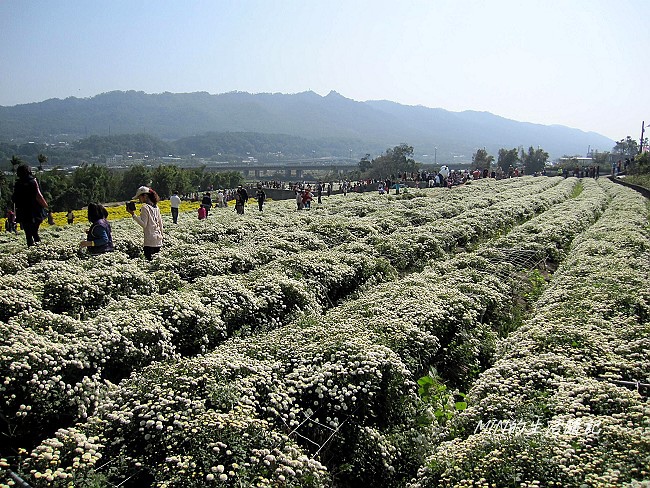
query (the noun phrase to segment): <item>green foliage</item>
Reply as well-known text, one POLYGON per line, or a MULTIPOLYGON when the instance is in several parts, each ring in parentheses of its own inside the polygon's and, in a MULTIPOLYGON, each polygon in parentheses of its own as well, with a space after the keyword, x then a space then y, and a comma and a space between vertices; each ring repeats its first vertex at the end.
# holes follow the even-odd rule
POLYGON ((420 165, 412 158, 414 150, 412 146, 404 143, 386 150, 386 152, 377 158, 373 159, 366 176, 373 178, 378 178, 395 177, 401 173, 418 171, 420 165))
POLYGON ((636 174, 628 175, 625 180, 626 182, 640 186, 650 189, 650 172, 643 174, 636 174))
POLYGON ((519 158, 517 148, 509 150, 503 149, 499 149, 497 165, 504 173, 507 173, 510 167, 515 168, 519 162, 519 158))
POLYGON ((361 173, 368 171, 372 166, 372 161, 370 161, 370 154, 367 154, 360 160, 359 165, 359 169, 361 173))
POLYGON ((545 150, 538 148, 536 151, 531 145, 526 155, 522 150, 522 161, 524 164, 526 173, 531 174, 537 172, 539 172, 543 170, 549 158, 549 154, 545 150))
POLYGON ((609 167, 611 154, 610 152, 597 152, 599 153, 594 153, 592 156, 593 162, 595 165, 600 166, 605 168, 609 167))
POLYGON ((24 163, 23 162, 19 156, 13 155, 11 158, 11 163, 12 169, 14 172, 15 173, 18 166, 19 166, 24 163))
POLYGON ((118 186, 116 194, 117 198, 114 200, 126 200, 131 199, 138 187, 143 185, 147 186, 151 185, 151 170, 143 165, 135 165, 130 167, 121 174, 120 182, 118 186))
POLYGON ((576 198, 583 192, 584 188, 584 186, 581 181, 577 181, 579 182, 574 186, 571 195, 571 199, 576 198))
POLYGON ((252 132, 208 132, 204 134, 181 138, 171 144, 175 154, 194 154, 198 157, 213 158, 218 161, 225 161, 238 160, 247 156, 252 156, 262 160, 271 161, 289 158, 312 158, 315 153, 317 157, 326 156, 348 156, 351 146, 357 151, 361 148, 367 146, 358 141, 353 141, 345 139, 307 139, 293 135, 252 132))
POLYGON ((37 158, 37 159, 39 163, 38 169, 41 171, 43 170, 43 165, 47 163, 48 159, 48 157, 41 153, 40 153, 37 158))
POLYGON ((130 152, 135 152, 142 153, 154 156, 166 156, 173 150, 171 145, 162 141, 158 138, 147 134, 140 133, 138 134, 123 134, 108 136, 103 136, 93 135, 87 138, 79 140, 73 144, 74 149, 82 151, 88 151, 94 156, 111 156, 116 154, 120 154, 124 155, 130 152))
POLYGON ((630 168, 630 172, 634 174, 646 175, 650 173, 650 152, 644 152, 635 156, 633 163, 630 168))
POLYGON ((73 173, 72 178, 71 185, 74 190, 78 191, 79 199, 84 206, 91 202, 105 202, 110 201, 110 186, 111 174, 107 168, 95 165, 86 165, 79 168, 73 173))
POLYGON ((176 166, 161 165, 152 171, 151 185, 162 199, 168 199, 173 193, 173 191, 177 190, 183 193, 191 190, 191 187, 189 179, 189 174, 176 166))
MULTIPOLYGON (((204 168, 186 169, 171 165, 161 165, 153 170, 143 165, 134 165, 123 171, 113 170, 101 165, 85 164, 70 173, 58 168, 49 171, 36 173, 44 197, 54 211, 66 211, 72 209, 81 209, 91 202, 103 203, 130 200, 138 186, 144 185, 153 187, 163 199, 168 199, 174 190, 178 190, 181 194, 211 187, 216 188, 234 188, 243 183, 243 176, 238 172, 209 172, 204 168)), ((0 172, 0 207, 2 215, 6 209, 10 207, 14 179, 0 172)))
POLYGON ((540 297, 544 290, 546 285, 546 280, 542 273, 541 273, 539 269, 535 269, 528 273, 528 282, 530 287, 528 291, 523 294, 527 302, 531 304, 535 302, 540 297))
POLYGON ((448 390, 447 386, 442 383, 442 379, 438 374, 436 370, 432 368, 428 375, 422 377, 417 381, 418 387, 418 395, 427 407, 425 413, 417 419, 422 424, 428 424, 434 422, 443 425, 448 421, 452 419, 456 413, 467 408, 467 404, 464 400, 466 394, 448 390), (462 401, 455 401, 456 396, 462 398, 462 401))
POLYGON ((633 139, 629 136, 624 139, 618 141, 612 151, 615 154, 619 156, 634 156, 639 153, 639 149, 637 141, 633 139))
POLYGON ((472 158, 473 162, 472 167, 474 169, 479 168, 477 169, 482 169, 486 168, 489 169, 493 161, 494 163, 494 156, 488 154, 485 149, 478 149, 472 158))

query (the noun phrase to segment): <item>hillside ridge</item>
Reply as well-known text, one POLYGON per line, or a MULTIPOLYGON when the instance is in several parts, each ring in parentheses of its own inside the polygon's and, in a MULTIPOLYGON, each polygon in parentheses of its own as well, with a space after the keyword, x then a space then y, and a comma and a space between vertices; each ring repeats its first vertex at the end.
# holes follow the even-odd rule
POLYGON ((361 142, 371 148, 386 148, 404 142, 416 147, 418 153, 451 157, 470 154, 483 147, 495 156, 500 148, 540 146, 553 157, 585 154, 587 150, 610 151, 615 142, 605 136, 559 125, 547 125, 516 121, 482 111, 453 112, 440 108, 405 105, 386 100, 355 101, 333 90, 324 96, 308 91, 294 94, 233 92, 210 94, 206 92, 148 94, 142 91, 109 91, 89 98, 68 97, 12 106, 0 106, 0 141, 43 141, 54 138, 78 139, 92 135, 139 133, 151 134, 169 141, 210 132, 248 132, 284 134, 311 139, 329 138, 361 142))

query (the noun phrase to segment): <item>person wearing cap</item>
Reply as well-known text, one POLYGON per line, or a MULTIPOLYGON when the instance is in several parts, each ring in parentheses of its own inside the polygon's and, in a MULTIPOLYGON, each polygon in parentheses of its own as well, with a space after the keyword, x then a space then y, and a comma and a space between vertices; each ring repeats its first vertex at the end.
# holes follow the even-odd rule
POLYGON ((140 210, 140 216, 135 215, 135 210, 127 209, 134 221, 138 223, 144 230, 144 254, 147 260, 151 260, 153 255, 159 252, 163 241, 163 225, 160 210, 157 206, 158 201, 160 200, 158 195, 153 189, 141 185, 138 189, 133 199, 138 201, 142 204, 140 210))

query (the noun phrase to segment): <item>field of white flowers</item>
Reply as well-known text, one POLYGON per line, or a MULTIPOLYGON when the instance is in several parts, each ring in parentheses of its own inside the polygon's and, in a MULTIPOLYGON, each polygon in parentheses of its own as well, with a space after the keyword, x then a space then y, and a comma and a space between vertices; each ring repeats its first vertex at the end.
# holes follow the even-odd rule
POLYGON ((141 255, 142 230, 129 219, 112 221, 116 252, 93 258, 77 248, 86 225, 44 228, 42 246, 26 249, 22 236, 0 235, 0 485, 12 485, 19 477, 32 486, 233 486, 240 487, 637 486, 650 479, 650 404, 635 382, 650 383, 650 233, 647 201, 632 191, 602 180, 522 177, 503 181, 483 180, 459 188, 418 190, 397 196, 366 194, 331 197, 308 211, 295 212, 293 202, 269 202, 261 214, 252 204, 244 217, 229 209, 215 209, 207 220, 198 221, 193 213, 181 214, 177 227, 165 215, 166 239, 162 253, 149 263, 141 255))

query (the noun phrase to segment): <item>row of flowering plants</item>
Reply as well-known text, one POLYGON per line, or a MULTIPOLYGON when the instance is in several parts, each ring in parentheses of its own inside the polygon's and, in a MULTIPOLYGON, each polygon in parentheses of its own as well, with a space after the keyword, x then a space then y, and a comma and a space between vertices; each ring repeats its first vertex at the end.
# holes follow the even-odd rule
MULTIPOLYGON (((220 266, 224 271, 245 272, 258 262, 268 262, 280 254, 291 254, 306 249, 319 250, 361 240, 372 242, 374 236, 388 236, 403 228, 419 227, 455 217, 472 210, 476 211, 516 198, 526 198, 557 186, 570 187, 573 180, 520 178, 500 185, 492 182, 461 188, 451 193, 421 191, 399 199, 393 196, 379 199, 377 195, 363 194, 346 197, 334 196, 323 205, 304 212, 294 212, 290 201, 277 202, 267 205, 263 213, 249 210, 246 216, 238 216, 230 209, 214 209, 207 220, 199 221, 190 214, 181 214, 179 226, 174 226, 165 213, 165 228, 166 240, 163 252, 168 254, 165 265, 180 273, 188 273, 187 279, 192 279, 200 270, 187 270, 188 264, 200 269, 201 251, 222 253, 210 257, 223 261, 228 261, 227 252, 235 253, 233 258, 220 266), (196 256, 197 265, 190 260, 190 256, 196 256), (177 262, 187 257, 187 263, 177 262)), ((6 252, 0 257, 0 268, 4 274, 13 274, 43 261, 66 261, 86 255, 77 249, 76 243, 85 238, 85 230, 89 224, 78 224, 45 228, 43 241, 46 245, 25 250, 22 237, 11 234, 0 234, 0 243, 6 252)), ((136 258, 141 252, 141 238, 137 227, 129 219, 113 221, 114 240, 117 250, 136 258)))
POLYGON ((577 238, 537 304, 534 314, 500 346, 496 363, 479 377, 467 395, 468 408, 454 418, 444 434, 448 439, 434 447, 410 484, 413 488, 451 486, 644 486, 650 478, 650 408, 643 385, 650 383, 650 340, 648 333, 650 314, 648 267, 650 248, 647 201, 633 192, 604 181, 601 185, 611 199, 601 218, 577 238))
MULTIPOLYGON (((365 284, 383 281, 394 275, 393 267, 383 257, 363 243, 343 243, 329 251, 310 234, 315 250, 291 249, 293 234, 275 235, 275 260, 264 264, 257 263, 247 274, 218 274, 213 253, 223 252, 219 245, 236 247, 225 239, 217 239, 212 248, 202 243, 203 259, 197 262, 201 269, 213 269, 209 276, 195 277, 188 283, 181 274, 174 272, 176 244, 193 232, 190 223, 187 234, 172 229, 170 250, 146 269, 143 262, 131 259, 126 252, 117 252, 91 259, 75 254, 73 240, 60 238, 64 242, 27 252, 29 265, 13 274, 5 275, 0 284, 0 294, 6 302, 0 326, 3 330, 0 363, 4 378, 2 413, 7 420, 7 429, 20 445, 40 437, 42 433, 85 416, 94 409, 106 381, 117 382, 135 370, 151 362, 206 352, 229 337, 277 327, 290 321, 295 314, 322 310, 365 284), (71 256, 61 261, 67 251, 71 256)), ((536 188, 550 203, 566 198, 572 186, 554 181, 532 180, 526 186, 505 184, 516 195, 494 205, 511 217, 501 222, 495 232, 525 216, 531 205, 521 201, 522 187, 529 193, 536 188)), ((226 214, 224 220, 233 224, 212 232, 235 236, 237 246, 230 255, 239 255, 244 241, 252 241, 251 248, 260 243, 255 230, 263 226, 254 216, 243 231, 241 222, 226 214)), ((447 220, 437 225, 427 248, 440 249, 435 237, 452 233, 455 223, 447 220)), ((490 215, 464 212, 458 218, 474 219, 474 226, 488 227, 490 215)), ((392 210, 399 216, 401 210, 415 208, 412 199, 397 203, 392 210)), ((407 255, 424 243, 405 241, 402 247, 407 255)), ((114 235, 125 233, 130 222, 116 222, 114 235)), ((372 222, 356 223, 356 230, 371 227, 372 222)), ((317 228, 315 217, 301 217, 317 228)))
MULTIPOLYGON (((369 287, 361 296, 322 314, 325 293, 305 297, 317 313, 296 322, 243 339, 231 339, 214 350, 196 358, 154 363, 90 399, 97 410, 82 424, 58 431, 56 437, 41 443, 24 467, 34 483, 63 485, 101 479, 139 484, 201 486, 207 482, 224 482, 234 484, 308 486, 331 483, 330 476, 353 484, 354 480, 374 486, 392 486, 416 465, 430 432, 415 421, 420 407, 415 391, 415 380, 426 366, 462 361, 460 377, 476 373, 472 361, 487 363, 495 342, 493 325, 509 317, 517 280, 500 279, 498 270, 512 270, 512 263, 490 261, 477 253, 452 259, 442 272, 438 264, 401 280, 369 287), (328 475, 321 461, 331 468, 328 475)), ((202 304, 230 309, 228 319, 245 327, 247 314, 237 313, 237 303, 253 304, 250 293, 231 301, 224 297, 223 286, 231 284, 226 277, 196 279, 174 295, 160 300, 161 306, 171 306, 163 316, 180 326, 189 320, 172 307, 198 291, 202 304)), ((588 225, 603 207, 603 192, 590 185, 575 202, 539 216, 552 219, 546 224, 575 234, 579 229, 561 223, 576 220, 588 225)), ((126 298, 102 308, 93 318, 117 315, 143 317, 144 324, 155 323, 153 309, 126 298)), ((311 270, 297 261, 288 267, 301 278, 311 270)), ((512 211, 513 219, 525 219, 525 212, 536 213, 526 204, 523 211, 512 211)), ((191 340, 204 337, 193 328, 181 334, 191 340)), ((442 232, 452 230, 454 221, 437 222, 442 232)), ((212 309, 208 307, 191 315, 198 322, 212 309)), ((320 274, 329 275, 333 268, 325 266, 320 274)), ((476 220, 487 229, 490 220, 476 220)), ((444 374, 454 381, 452 367, 444 374)), ((18 410, 29 418, 26 408, 18 410)), ((331 260, 345 259, 344 253, 331 260)), ((517 207, 526 202, 517 198, 517 207)))

